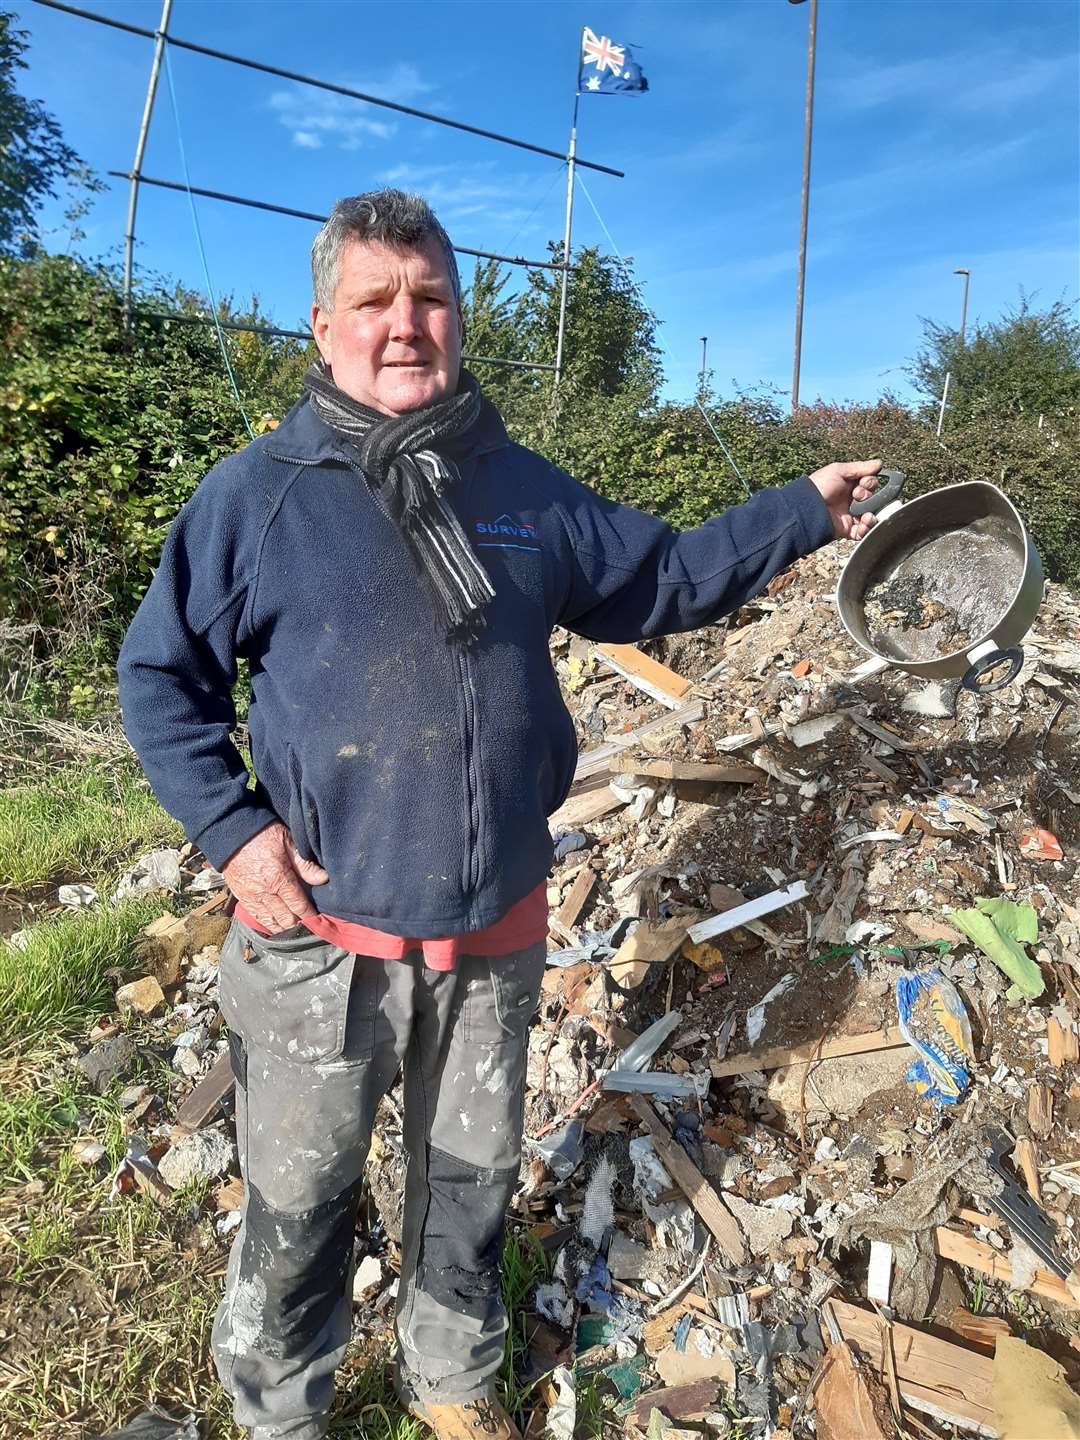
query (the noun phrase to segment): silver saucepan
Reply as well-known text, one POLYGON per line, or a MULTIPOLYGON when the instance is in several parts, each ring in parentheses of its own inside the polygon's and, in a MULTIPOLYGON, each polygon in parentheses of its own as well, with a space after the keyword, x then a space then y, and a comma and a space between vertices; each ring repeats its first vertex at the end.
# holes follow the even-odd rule
POLYGON ((903 504, 898 498, 905 482, 903 471, 883 470, 879 478, 886 483, 867 501, 851 504, 851 514, 876 513, 879 521, 856 548, 841 573, 837 591, 838 611, 848 632, 861 647, 886 664, 929 680, 960 679, 965 688, 985 694, 1011 683, 1021 669, 1024 657, 1018 643, 1032 626, 1041 605, 1044 578, 1040 558, 1013 503, 995 486, 986 482, 970 482, 942 488, 903 504))

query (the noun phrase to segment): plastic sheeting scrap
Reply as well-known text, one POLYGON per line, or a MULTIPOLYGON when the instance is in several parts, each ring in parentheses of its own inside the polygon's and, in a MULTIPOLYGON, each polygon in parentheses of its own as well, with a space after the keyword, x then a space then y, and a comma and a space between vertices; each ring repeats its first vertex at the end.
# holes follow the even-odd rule
POLYGON ((974 908, 950 911, 947 920, 969 936, 1014 983, 1007 992, 1007 999, 1036 998, 1045 990, 1045 982, 1037 964, 1027 954, 1023 947, 1038 940, 1038 916, 1031 904, 1021 904, 1002 898, 992 899, 978 898, 974 908))
POLYGON ((580 943, 576 946, 548 952, 546 960, 547 965, 563 968, 584 961, 599 961, 613 955, 622 943, 633 931, 639 922, 638 917, 623 917, 614 926, 602 931, 583 932, 578 935, 580 943))
POLYGON ((533 1142, 536 1151, 559 1180, 567 1180, 581 1162, 584 1152, 583 1137, 585 1132, 581 1122, 572 1120, 562 1129, 546 1139, 533 1142))
POLYGON ((201 1431, 196 1417, 190 1413, 176 1420, 155 1406, 119 1429, 99 1438, 102 1440, 200 1440, 201 1431))
POLYGON ((57 893, 57 898, 60 904, 68 908, 75 909, 88 908, 98 902, 99 898, 97 890, 91 885, 84 883, 73 883, 59 886, 57 893))
POLYGON ((557 1396, 547 1412, 545 1434, 552 1440, 574 1440, 576 1421, 576 1399, 575 1380, 572 1372, 567 1366, 559 1366, 552 1372, 552 1380, 557 1396))
POLYGON ((646 1069, 657 1051, 681 1023, 682 1015, 679 1010, 672 1010, 641 1033, 621 1054, 615 1070, 639 1072, 646 1069))
POLYGON ((767 1007, 775 1000, 790 992, 798 982, 798 974, 789 972, 755 1005, 747 1012, 746 1025, 748 1043, 752 1047, 757 1043, 764 1027, 767 1007))
POLYGON ((559 832, 554 841, 553 859, 556 864, 560 862, 569 854, 586 846, 588 842, 586 835, 579 831, 559 832))
POLYGON ((903 971, 896 978, 895 989, 900 1031, 919 1057, 906 1074, 918 1094, 940 1105, 953 1105, 964 1095, 970 1083, 970 1071, 975 1059, 970 1025, 963 1002, 951 981, 938 970, 921 972, 903 971))
POLYGON ((180 852, 176 849, 161 849, 144 855, 124 873, 112 898, 116 900, 129 896, 161 890, 178 892, 181 887, 180 852))
POLYGON ((707 1093, 711 1079, 710 1073, 700 1074, 676 1075, 665 1072, 647 1072, 639 1074, 615 1069, 603 1077, 602 1090, 623 1093, 636 1093, 656 1095, 663 1099, 687 1099, 697 1096, 703 1099, 707 1093))

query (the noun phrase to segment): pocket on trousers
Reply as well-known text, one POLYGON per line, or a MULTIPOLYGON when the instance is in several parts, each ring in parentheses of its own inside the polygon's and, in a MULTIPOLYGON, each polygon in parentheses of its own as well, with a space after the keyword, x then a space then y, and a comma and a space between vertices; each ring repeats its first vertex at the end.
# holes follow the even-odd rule
POLYGON ((536 1008, 546 962, 546 944, 542 942, 523 950, 496 957, 471 957, 462 960, 474 970, 468 978, 464 1009, 464 1030, 467 1041, 487 1045, 523 1040, 536 1008))
MULTIPOLYGON (((298 1064, 340 1059, 345 1048, 347 1022, 351 1017, 362 1026, 365 996, 352 996, 356 955, 323 940, 301 927, 267 938, 234 921, 221 953, 220 1006, 231 1031, 235 1030, 247 1044, 298 1064)), ((360 981, 375 997, 371 977, 362 977, 360 981)), ((356 1048, 350 1043, 350 1059, 356 1048)))

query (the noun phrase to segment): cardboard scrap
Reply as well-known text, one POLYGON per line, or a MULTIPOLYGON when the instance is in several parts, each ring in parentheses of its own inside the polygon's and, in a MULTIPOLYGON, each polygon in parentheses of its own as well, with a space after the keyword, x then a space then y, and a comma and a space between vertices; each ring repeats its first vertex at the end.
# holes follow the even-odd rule
POLYGON ((656 1358, 656 1370, 667 1386, 679 1386, 706 1379, 715 1379, 730 1387, 735 1386, 736 1376, 734 1362, 730 1353, 718 1347, 713 1354, 705 1355, 695 1346, 691 1337, 684 1350, 680 1351, 672 1345, 661 1351, 656 1358))
POLYGON ((1080 1440, 1080 1399, 1065 1380, 1063 1367, 1049 1355, 1017 1337, 1001 1336, 998 1340, 993 1363, 992 1390, 995 1427, 1000 1440, 1080 1440))

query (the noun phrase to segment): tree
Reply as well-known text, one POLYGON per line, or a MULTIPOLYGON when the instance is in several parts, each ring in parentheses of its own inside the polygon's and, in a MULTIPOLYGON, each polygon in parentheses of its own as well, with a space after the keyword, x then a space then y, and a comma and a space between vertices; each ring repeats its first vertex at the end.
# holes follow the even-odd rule
MULTIPOLYGON (((510 278, 508 270, 497 261, 477 259, 472 282, 463 298, 464 348, 469 355, 508 360, 528 360, 527 342, 522 330, 519 297, 504 294, 510 278)), ((488 397, 501 408, 511 403, 515 388, 520 386, 524 373, 510 366, 483 365, 474 367, 488 397)))
POLYGON ((37 238, 36 212, 43 198, 57 194, 57 184, 81 167, 79 156, 64 140, 59 124, 40 101, 26 99, 15 87, 15 71, 28 68, 23 56, 28 47, 28 32, 14 28, 14 15, 0 10, 0 253, 27 255, 33 251, 37 238))
MULTIPOLYGON (((631 395, 642 407, 654 403, 662 377, 656 334, 656 318, 644 305, 630 265, 600 253, 596 247, 585 247, 575 253, 569 284, 564 349, 564 373, 576 391, 599 396, 631 395)), ((521 304, 522 324, 530 359, 553 363, 556 356, 561 284, 560 272, 532 270, 521 304)), ((548 243, 553 259, 561 255, 561 245, 548 243)))
POLYGON ((956 330, 924 319, 924 345, 907 371, 917 390, 931 405, 940 401, 946 373, 951 371, 950 406, 955 416, 963 418, 996 413, 1040 415, 1062 418, 1080 412, 1080 326, 1072 309, 1061 299, 1043 311, 1033 310, 1023 295, 1018 308, 992 323, 975 326, 963 346, 956 330))

